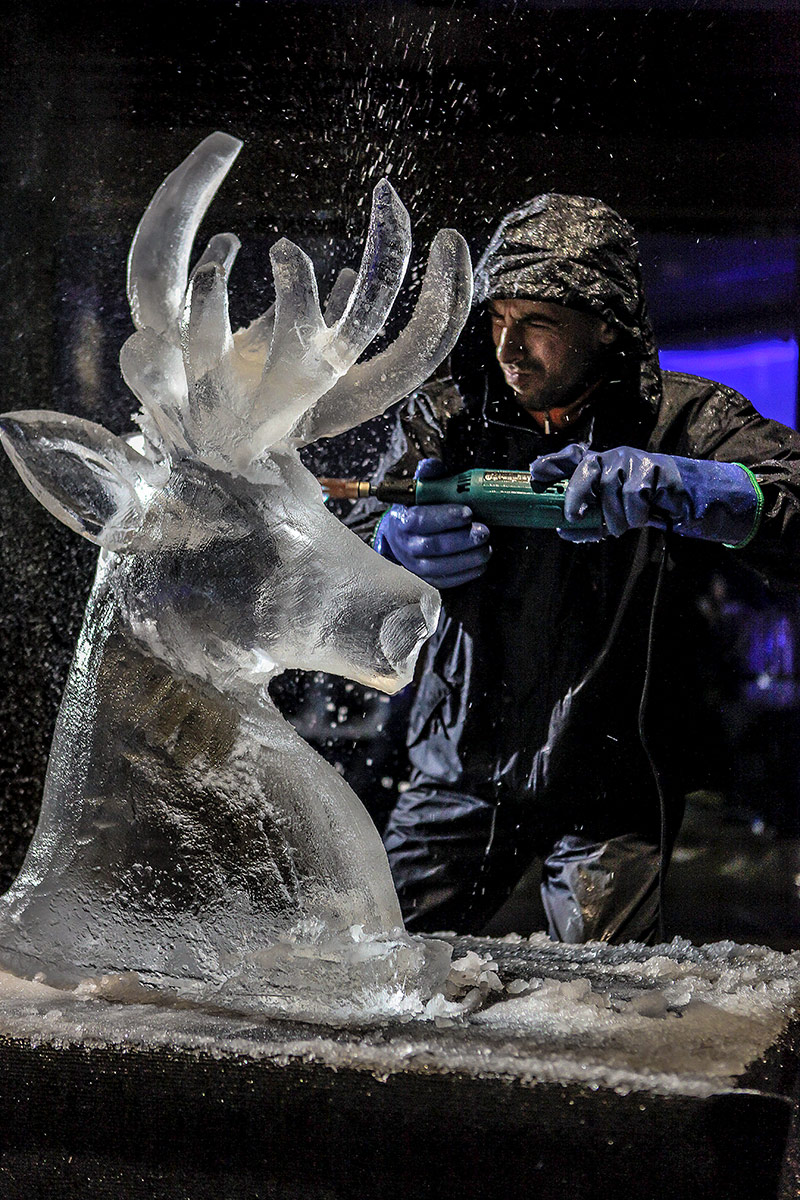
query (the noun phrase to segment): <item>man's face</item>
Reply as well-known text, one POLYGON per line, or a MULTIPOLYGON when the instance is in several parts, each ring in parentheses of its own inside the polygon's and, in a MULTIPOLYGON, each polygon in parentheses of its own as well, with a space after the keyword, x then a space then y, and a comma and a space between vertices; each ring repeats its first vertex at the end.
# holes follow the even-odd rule
POLYGON ((487 307, 497 358, 506 381, 522 407, 529 411, 544 411, 570 404, 598 377, 603 352, 615 339, 615 332, 601 319, 558 304, 520 299, 488 301, 487 307))

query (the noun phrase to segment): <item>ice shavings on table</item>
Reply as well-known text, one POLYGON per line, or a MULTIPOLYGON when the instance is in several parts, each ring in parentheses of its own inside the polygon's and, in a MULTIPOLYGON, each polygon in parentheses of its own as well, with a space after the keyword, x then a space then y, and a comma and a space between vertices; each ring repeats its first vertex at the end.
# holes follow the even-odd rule
POLYGON ((255 1020, 206 1007, 152 1003, 153 994, 129 976, 86 981, 76 992, 65 992, 0 974, 0 1036, 51 1045, 119 1046, 131 1049, 164 1047, 223 1058, 242 1057, 279 1064, 299 1061, 340 1069, 365 1070, 382 1079, 400 1072, 445 1073, 537 1083, 577 1084, 590 1088, 701 1096, 728 1089, 789 1030, 800 999, 800 953, 789 954, 726 942, 698 948, 679 940, 662 947, 588 945, 577 947, 556 945, 540 935, 519 943, 459 938, 450 980, 439 1002, 430 1002, 425 1016, 406 1014, 364 1022, 363 1013, 340 1014, 341 1023, 324 1027, 292 1021, 255 1020))

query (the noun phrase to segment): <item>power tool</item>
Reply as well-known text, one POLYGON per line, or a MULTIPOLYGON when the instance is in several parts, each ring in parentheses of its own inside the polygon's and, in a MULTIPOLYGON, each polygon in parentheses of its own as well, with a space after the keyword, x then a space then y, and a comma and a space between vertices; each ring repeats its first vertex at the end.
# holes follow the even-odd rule
MULTIPOLYGON (((468 505, 476 518, 489 526, 509 526, 540 529, 564 527, 564 496, 568 480, 560 480, 545 487, 534 486, 528 472, 486 468, 474 468, 449 477, 434 479, 385 479, 379 483, 346 479, 318 478, 324 493, 329 499, 356 499, 371 497, 387 503, 413 504, 452 503, 468 505)), ((590 510, 578 520, 569 523, 568 528, 599 529, 602 523, 599 507, 590 510)))

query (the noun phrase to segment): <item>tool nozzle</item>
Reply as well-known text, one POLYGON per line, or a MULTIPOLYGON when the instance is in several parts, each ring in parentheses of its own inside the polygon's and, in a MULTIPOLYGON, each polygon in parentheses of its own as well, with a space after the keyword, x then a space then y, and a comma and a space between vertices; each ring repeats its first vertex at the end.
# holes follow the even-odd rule
POLYGON ((371 484, 367 481, 363 481, 325 477, 317 477, 326 498, 336 500, 367 498, 371 493, 371 484))

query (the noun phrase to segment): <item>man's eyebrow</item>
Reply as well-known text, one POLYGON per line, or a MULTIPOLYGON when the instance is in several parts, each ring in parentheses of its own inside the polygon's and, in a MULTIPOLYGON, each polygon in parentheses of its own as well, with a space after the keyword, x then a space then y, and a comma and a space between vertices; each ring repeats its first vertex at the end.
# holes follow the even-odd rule
POLYGON ((532 313, 524 314, 519 320, 529 320, 554 326, 559 326, 563 323, 560 315, 551 315, 538 311, 532 313))
MULTIPOLYGON (((520 321, 524 321, 528 320, 553 326, 560 326, 562 323, 560 316, 550 315, 540 311, 529 313, 525 313, 515 319, 520 321)), ((486 311, 489 316, 494 316, 503 320, 505 315, 497 310, 491 302, 487 302, 486 311)))

